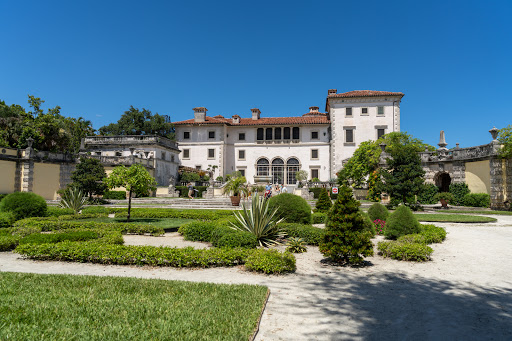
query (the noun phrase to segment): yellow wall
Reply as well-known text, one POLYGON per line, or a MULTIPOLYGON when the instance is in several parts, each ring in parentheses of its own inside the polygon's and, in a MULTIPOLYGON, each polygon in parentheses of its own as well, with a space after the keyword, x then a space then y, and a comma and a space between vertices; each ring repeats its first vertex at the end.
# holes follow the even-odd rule
POLYGON ((34 171, 33 176, 34 180, 33 184, 32 191, 46 199, 52 200, 56 199, 57 193, 60 187, 60 165, 56 164, 40 163, 34 163, 34 171))
POLYGON ((487 160, 484 161, 468 162, 465 163, 465 174, 466 182, 469 188, 472 193, 485 193, 490 194, 490 162, 487 160))
POLYGON ((0 194, 6 194, 13 193, 15 189, 14 187, 15 183, 16 167, 16 162, 12 161, 1 160, 0 163, 0 194))

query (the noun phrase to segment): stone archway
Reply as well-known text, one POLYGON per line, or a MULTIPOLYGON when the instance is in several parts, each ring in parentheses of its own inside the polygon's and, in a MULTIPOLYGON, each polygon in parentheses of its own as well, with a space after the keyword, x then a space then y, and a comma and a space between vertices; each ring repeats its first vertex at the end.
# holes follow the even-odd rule
POLYGON ((440 192, 449 192, 449 187, 451 183, 451 176, 446 172, 440 172, 435 175, 434 180, 435 184, 439 189, 440 192))

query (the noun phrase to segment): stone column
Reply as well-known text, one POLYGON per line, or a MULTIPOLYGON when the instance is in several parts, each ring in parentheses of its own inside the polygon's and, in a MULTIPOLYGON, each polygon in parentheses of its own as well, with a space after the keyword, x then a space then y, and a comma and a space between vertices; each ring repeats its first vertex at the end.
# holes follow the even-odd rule
POLYGON ((27 141, 28 146, 25 150, 21 162, 21 179, 20 188, 22 192, 31 192, 33 188, 33 184, 34 164, 32 157, 33 152, 32 145, 34 140, 32 138, 28 138, 27 141))
POLYGON ((497 210, 501 210, 505 209, 506 193, 505 187, 507 179, 506 164, 506 160, 495 158, 490 159, 490 193, 491 209, 497 210))

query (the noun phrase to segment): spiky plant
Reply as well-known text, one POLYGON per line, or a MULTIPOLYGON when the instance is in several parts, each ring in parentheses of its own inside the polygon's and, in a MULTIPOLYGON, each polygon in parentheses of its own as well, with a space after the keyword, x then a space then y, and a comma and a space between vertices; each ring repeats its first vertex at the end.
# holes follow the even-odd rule
POLYGON ((77 188, 69 188, 62 196, 59 206, 63 208, 68 208, 73 209, 74 213, 78 214, 83 207, 84 207, 87 200, 87 197, 83 194, 81 190, 77 188))
POLYGON ((287 246, 286 251, 288 251, 294 253, 302 253, 307 251, 307 249, 305 241, 301 238, 296 237, 292 237, 290 238, 289 238, 286 244, 287 246))
POLYGON ((277 214, 277 208, 271 209, 268 206, 268 201, 256 194, 255 194, 252 200, 251 207, 249 210, 244 203, 243 210, 235 213, 236 222, 232 223, 232 229, 248 232, 256 236, 260 245, 266 247, 280 243, 276 239, 284 237, 285 233, 278 225, 282 220, 277 214))

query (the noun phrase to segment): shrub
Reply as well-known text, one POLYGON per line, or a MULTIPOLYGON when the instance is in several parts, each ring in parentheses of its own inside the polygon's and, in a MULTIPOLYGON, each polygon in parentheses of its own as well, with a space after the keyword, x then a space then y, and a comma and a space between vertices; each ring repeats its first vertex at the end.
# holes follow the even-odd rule
POLYGON ((422 234, 425 238, 425 242, 428 244, 436 243, 440 243, 446 239, 446 230, 443 228, 430 224, 424 224, 426 225, 422 225, 422 229, 421 236, 422 234))
POLYGON ((312 224, 321 224, 325 223, 327 218, 327 214, 326 213, 318 212, 314 212, 316 213, 312 213, 312 224))
POLYGON ((193 182, 200 181, 200 176, 198 173, 192 172, 183 172, 180 176, 180 181, 183 182, 193 182))
POLYGON ((361 212, 361 214, 363 218, 364 230, 369 231, 371 235, 371 237, 374 237, 376 235, 376 231, 375 224, 370 218, 368 214, 364 212, 361 212))
POLYGON ((375 226, 375 230, 377 235, 384 235, 385 233, 385 226, 386 222, 382 220, 378 219, 377 219, 373 221, 373 222, 375 226))
POLYGON ((438 201, 445 200, 448 204, 452 204, 455 200, 454 195, 448 192, 438 192, 434 197, 435 200, 438 201))
POLYGON ((3 199, 4 198, 9 194, 0 194, 0 203, 3 199))
POLYGON ((311 208, 304 198, 290 193, 283 193, 273 197, 268 200, 269 204, 269 209, 273 209, 277 208, 277 212, 280 217, 284 218, 286 222, 292 223, 311 224, 311 208))
POLYGON ((47 205, 45 200, 40 196, 34 193, 30 192, 16 192, 6 196, 0 203, 0 212, 11 212, 13 215, 15 220, 17 220, 29 217, 45 217, 47 210, 47 205))
POLYGON ((210 241, 211 242, 213 246, 217 247, 219 244, 220 246, 219 242, 222 237, 227 234, 235 233, 236 231, 229 227, 224 225, 217 225, 213 230, 211 233, 209 242, 210 241))
POLYGON ((11 226, 15 220, 13 214, 10 212, 0 212, 0 228, 7 228, 11 226))
POLYGON ((261 197, 256 193, 252 199, 250 211, 248 210, 244 204, 243 211, 235 212, 236 221, 232 224, 232 228, 253 234, 256 238, 261 246, 268 246, 279 243, 276 240, 284 236, 278 224, 284 219, 278 217, 278 207, 269 208, 269 200, 266 200, 262 195, 261 197))
MULTIPOLYGON (((182 218, 187 219, 210 220, 215 220, 233 215, 233 211, 229 210, 210 210, 188 209, 183 210, 166 208, 131 208, 131 218, 182 218)), ((83 215, 92 213, 96 214, 100 213, 105 214, 110 214, 115 213, 117 217, 127 217, 127 208, 117 207, 88 207, 81 211, 83 215)))
POLYGON ((390 215, 386 223, 385 236, 390 239, 396 239, 403 235, 418 233, 421 231, 421 225, 408 207, 402 205, 397 208, 395 212, 390 215))
POLYGON ((37 233, 26 236, 19 241, 19 244, 32 243, 36 244, 51 243, 56 243, 64 241, 84 241, 92 239, 96 239, 100 236, 98 232, 90 231, 85 231, 68 231, 59 233, 55 233, 45 234, 37 233))
POLYGON ((370 218, 372 222, 378 219, 385 221, 388 219, 389 213, 389 212, 385 206, 379 203, 375 203, 369 208, 368 212, 369 218, 370 218))
POLYGON ((342 263, 358 264, 363 261, 363 257, 373 255, 373 245, 370 239, 373 234, 366 230, 364 219, 359 209, 360 203, 353 198, 352 190, 346 186, 339 187, 338 197, 333 207, 328 214, 328 219, 326 225, 326 231, 323 240, 319 246, 320 252, 335 262, 342 263))
POLYGON ((434 196, 439 192, 439 188, 436 185, 432 184, 424 184, 424 185, 421 191, 418 195, 417 198, 419 203, 424 204, 435 204, 439 201, 434 198, 434 196))
POLYGON ((220 247, 235 248, 239 247, 244 248, 256 248, 258 245, 258 240, 255 235, 247 232, 237 231, 232 230, 233 232, 224 234, 220 237, 216 243, 215 247, 220 247))
POLYGON ((325 229, 318 228, 310 225, 305 225, 294 223, 283 223, 279 225, 288 236, 294 238, 301 238, 306 244, 311 245, 318 245, 323 239, 325 233, 325 229))
POLYGON ((262 272, 266 274, 277 274, 285 272, 292 272, 296 270, 295 257, 291 253, 287 252, 281 253, 276 250, 259 249, 254 251, 248 256, 245 264, 246 268, 252 271, 262 272))
POLYGON ((0 252, 9 251, 10 251, 16 248, 18 244, 21 237, 17 236, 9 235, 0 235, 0 252))
POLYGON ((87 207, 82 210, 82 214, 104 214, 106 215, 114 212, 110 212, 109 208, 108 207, 100 206, 90 206, 88 207, 87 207))
POLYGON ((52 217, 58 217, 66 215, 74 215, 75 213, 73 209, 56 207, 54 206, 48 206, 47 209, 47 216, 52 217))
POLYGON ((302 253, 307 251, 307 247, 305 246, 305 242, 302 238, 292 237, 290 238, 289 238, 286 244, 287 246, 286 251, 293 253, 302 253))
POLYGON ((322 188, 318 199, 315 206, 318 212, 327 212, 332 206, 332 202, 330 198, 326 189, 322 188))
POLYGON ((490 198, 489 194, 485 193, 469 193, 464 196, 463 201, 464 206, 477 207, 489 207, 490 205, 490 198))
POLYGON ((419 243, 400 241, 384 241, 378 243, 377 249, 382 256, 391 258, 393 259, 411 261, 424 261, 429 260, 432 253, 433 249, 426 245, 427 244, 419 243))
POLYGON ((118 200, 125 200, 126 198, 126 191, 105 191, 105 192, 103 195, 103 199, 118 200))
POLYGON ((456 205, 460 206, 464 205, 464 197, 465 195, 470 193, 469 186, 465 183, 451 183, 449 187, 449 192, 453 194, 454 198, 454 205, 456 205))
MULTIPOLYGON (((320 187, 315 187, 311 188, 312 187, 308 188, 308 191, 313 193, 314 197, 314 199, 318 199, 320 195, 320 194, 324 188, 320 187)), ((332 192, 332 188, 328 188, 327 190, 331 193, 330 196, 332 200, 336 200, 337 198, 337 194, 333 194, 332 192)))
POLYGON ((213 230, 216 226, 214 222, 206 221, 195 221, 182 225, 178 230, 179 233, 183 235, 185 240, 196 241, 210 241, 210 236, 213 230))

